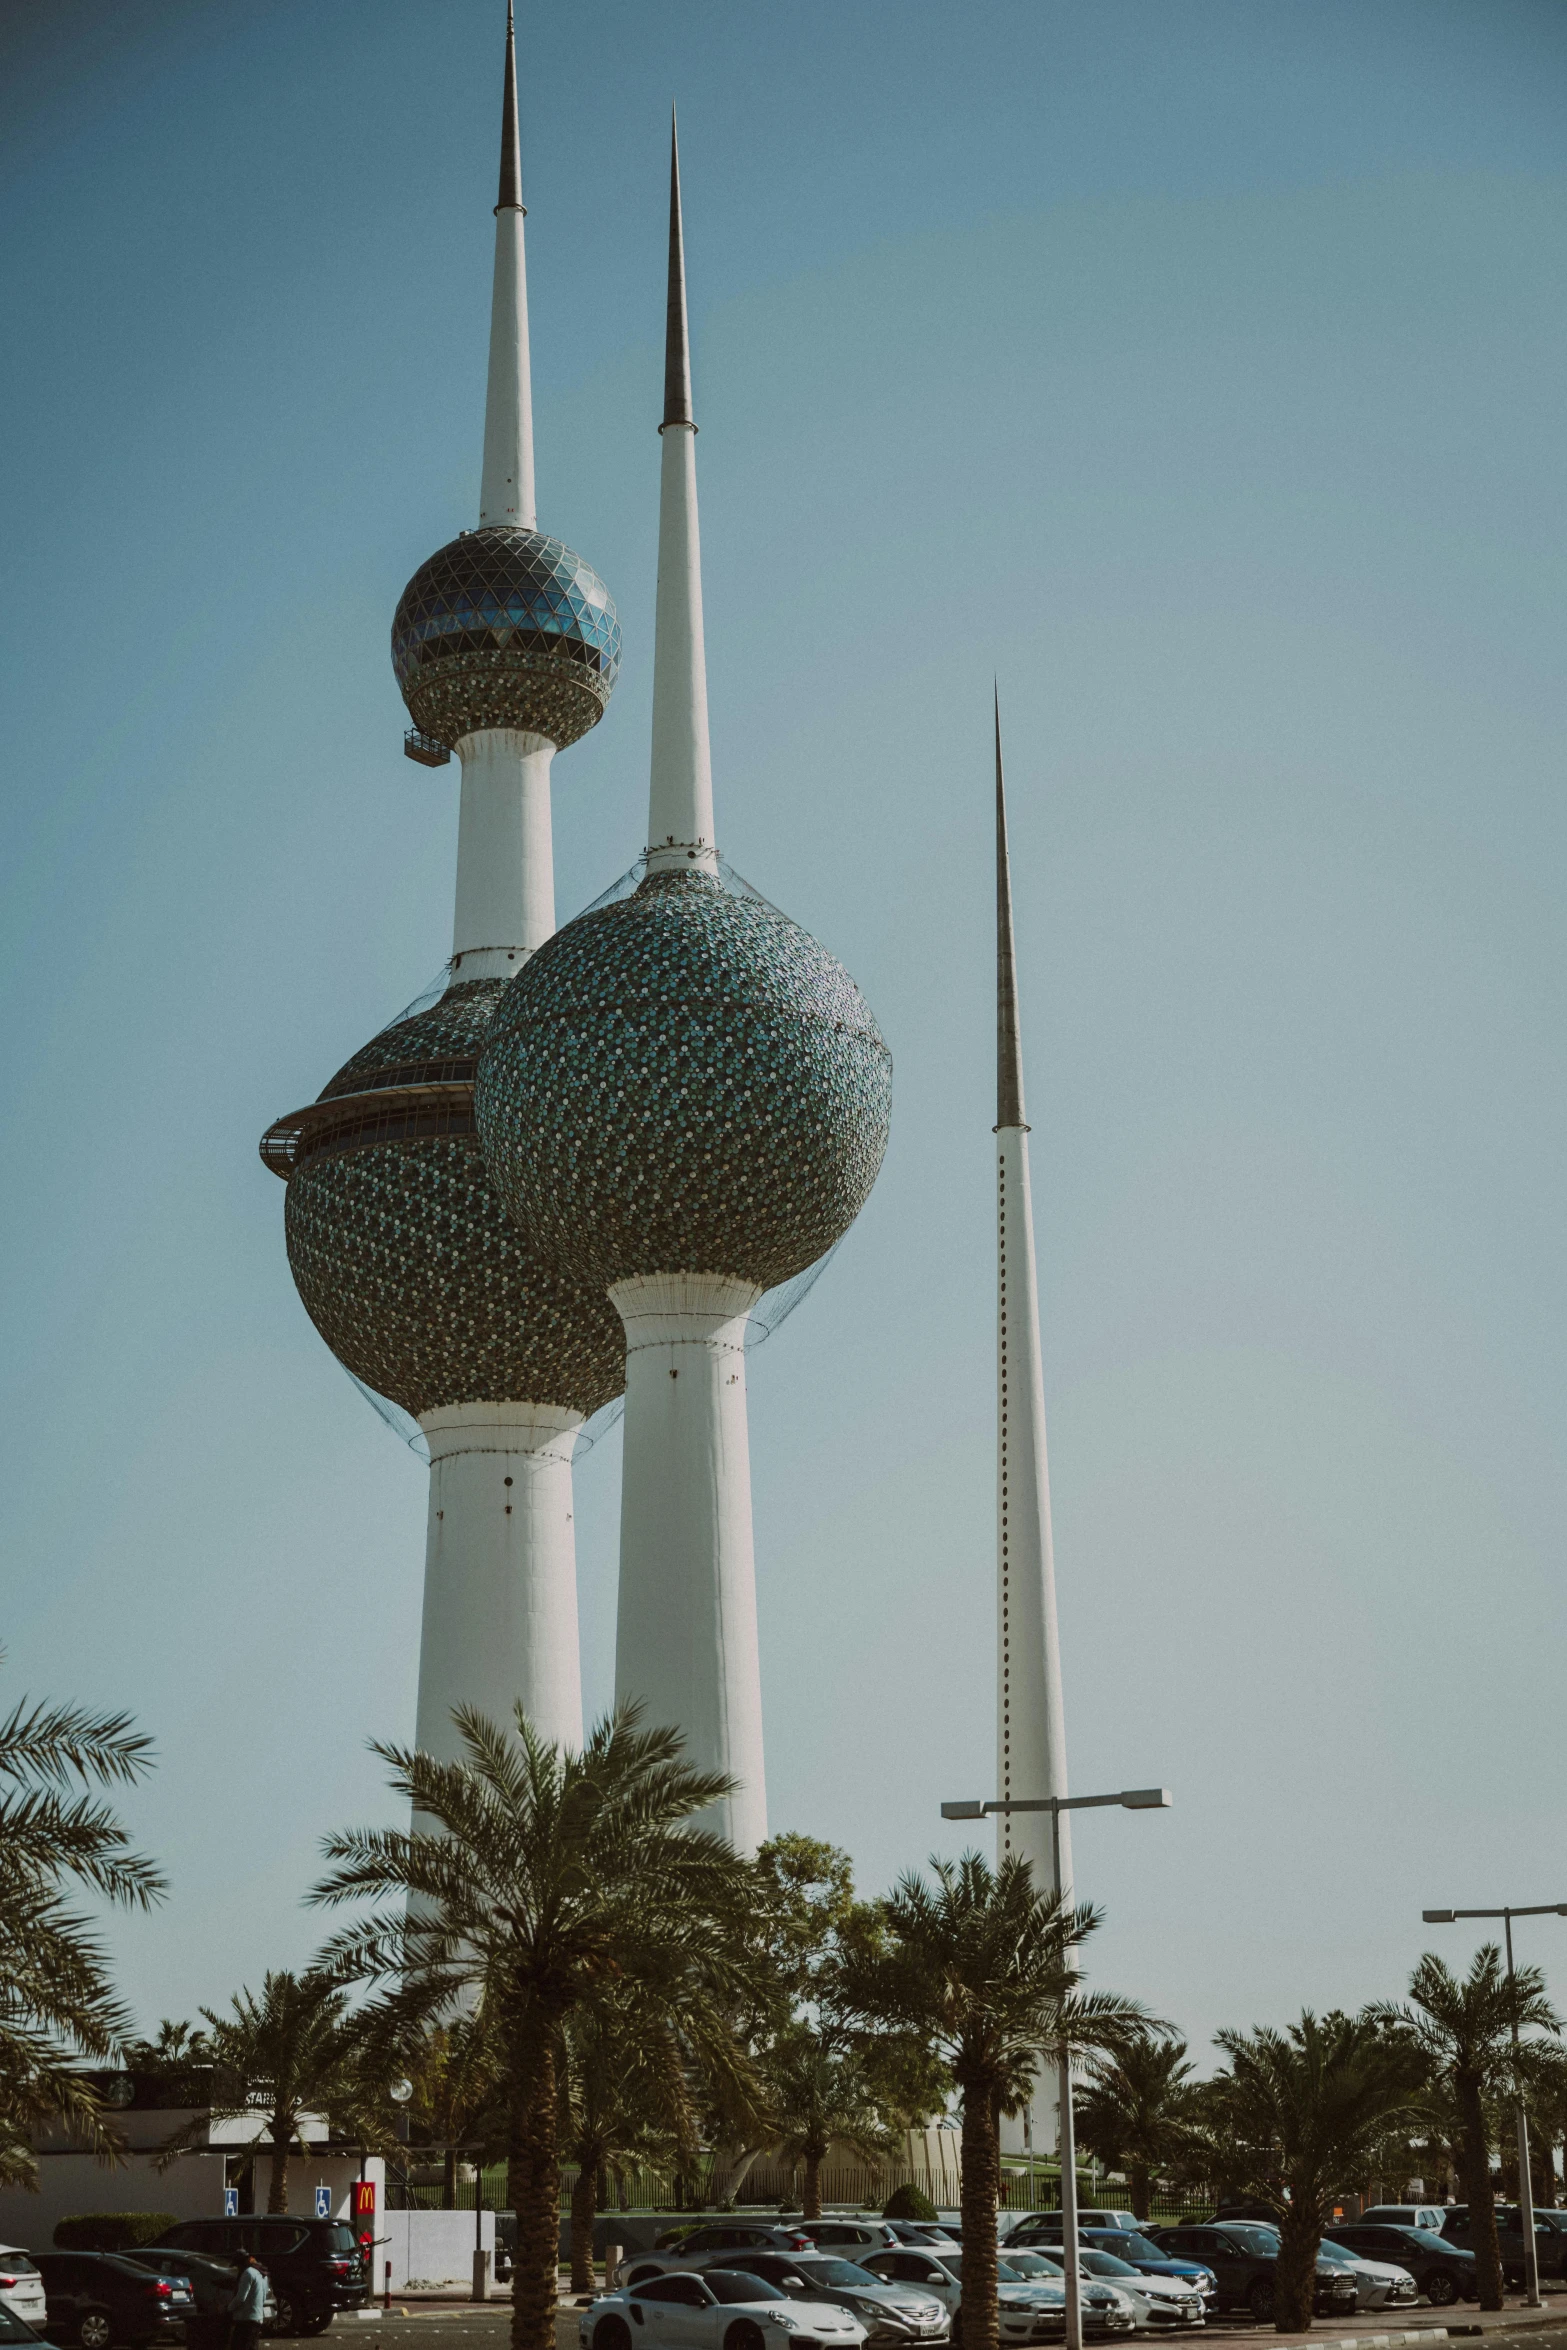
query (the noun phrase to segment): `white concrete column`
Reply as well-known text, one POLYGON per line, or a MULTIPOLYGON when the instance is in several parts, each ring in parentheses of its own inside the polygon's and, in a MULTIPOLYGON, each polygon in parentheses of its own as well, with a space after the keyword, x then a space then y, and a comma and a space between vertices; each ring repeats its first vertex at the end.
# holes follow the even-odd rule
MULTIPOLYGON (((998 1795, 1023 1798, 1068 1793, 1060 1649, 1056 1605, 1036 1267, 1026 1126, 1003 1127, 997 1135, 998 1195, 998 1795)), ((997 1815, 998 1858, 1013 1850, 1031 1859, 1039 1886, 1055 1885, 1049 1814, 997 1815)), ((1070 1815, 1061 1816, 1062 1891, 1072 1891, 1070 1815)))
POLYGON ((420 1418, 432 1456, 416 1737, 419 1748, 448 1760, 459 1750, 450 1715, 455 1705, 469 1703, 502 1725, 510 1725, 518 1701, 544 1737, 581 1749, 582 1725, 571 1463, 581 1413, 547 1404, 473 1402, 435 1410, 420 1418))
POLYGON ((455 745, 462 767, 453 948, 455 976, 463 980, 512 975, 555 929, 550 781, 555 745, 542 735, 503 727, 465 735, 455 745))
POLYGON ((523 209, 520 204, 504 204, 496 211, 496 238, 480 508, 480 524, 509 524, 531 529, 536 526, 534 460, 523 209))
POLYGON ((695 426, 668 422, 661 429, 661 497, 655 634, 648 868, 717 871, 708 714, 695 462, 695 426))
POLYGON ((616 1701, 642 1700, 648 1724, 681 1726, 688 1761, 698 1769, 726 1773, 738 1782, 736 1794, 701 1816, 701 1824, 726 1835, 740 1853, 753 1853, 767 1832, 744 1354, 746 1320, 762 1292, 754 1285, 728 1276, 684 1273, 630 1278, 609 1289, 628 1335, 616 1675, 616 1701))

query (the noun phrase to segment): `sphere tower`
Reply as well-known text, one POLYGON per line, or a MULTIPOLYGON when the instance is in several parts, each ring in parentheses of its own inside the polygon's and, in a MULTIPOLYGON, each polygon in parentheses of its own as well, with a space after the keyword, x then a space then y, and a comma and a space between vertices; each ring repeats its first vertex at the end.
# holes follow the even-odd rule
POLYGON ((401 596, 392 630, 393 667, 413 722, 404 748, 427 767, 462 762, 453 952, 439 1000, 383 1030, 336 1074, 317 1101, 268 1130, 261 1156, 287 1183, 285 1223, 290 1266, 307 1312, 352 1374, 417 1417, 430 1446, 431 1476, 417 1723, 418 1745, 439 1755, 453 1752, 452 1708, 465 1702, 505 1722, 519 1700, 545 1735, 580 1746, 582 1730, 570 1458, 582 1420, 621 1392, 623 1333, 600 1287, 579 1282, 544 1259, 489 1186, 477 1140, 472 1097, 479 1049, 508 982, 554 930, 550 781, 552 757, 598 722, 616 677, 621 637, 613 605, 599 577, 562 542, 537 530, 514 31, 508 7, 500 175, 479 523, 423 563, 401 596))
POLYGON ((617 1701, 642 1700, 648 1720, 681 1730, 689 1762, 736 1782, 708 1822, 749 1851, 767 1834, 744 1356, 746 1321, 763 1291, 812 1265, 846 1230, 867 1197, 886 1147, 891 1060, 872 1016, 843 966, 767 901, 731 890, 720 870, 714 830, 678 153, 673 142, 649 831, 644 877, 630 896, 592 910, 556 933, 506 991, 480 1060, 475 1109, 490 1175, 521 1227, 569 1278, 608 1294, 626 1330, 626 1407, 616 1668, 617 1701))

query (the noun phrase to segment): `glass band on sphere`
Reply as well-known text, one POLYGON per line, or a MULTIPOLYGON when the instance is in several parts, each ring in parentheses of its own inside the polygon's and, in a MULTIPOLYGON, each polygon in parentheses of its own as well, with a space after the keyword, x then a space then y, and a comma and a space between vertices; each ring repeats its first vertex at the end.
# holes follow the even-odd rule
POLYGON ((586 1284, 666 1271, 724 1272, 769 1288, 804 1271, 848 1229, 868 1195, 887 1147, 892 1056, 847 970, 811 936, 763 899, 734 896, 705 873, 650 874, 632 895, 583 914, 544 944, 509 987, 481 1052, 474 1107, 487 1165, 507 1207, 544 1255, 586 1284))
POLYGON ((511 727, 543 735, 560 749, 582 737, 601 717, 618 672, 622 639, 614 605, 597 573, 561 541, 531 529, 487 525, 461 535, 422 564, 402 594, 392 626, 393 668, 410 715, 420 733, 452 748, 469 732, 511 727))
POLYGON ((539 1257, 490 1185, 477 1140, 468 1087, 480 1042, 507 982, 498 979, 456 986, 428 1010, 393 1025, 352 1058, 319 1098, 342 1103, 342 1118, 320 1123, 305 1134, 287 1188, 285 1222, 289 1264, 306 1311, 333 1353, 356 1377, 415 1416, 446 1405, 477 1401, 554 1403, 590 1416, 622 1392, 625 1344, 620 1321, 601 1292, 564 1277, 539 1257), (412 1106, 400 1114, 385 1089, 440 1083, 448 1096, 438 1107, 412 1106), (377 1097, 361 1117, 353 1106, 365 1094, 377 1097))

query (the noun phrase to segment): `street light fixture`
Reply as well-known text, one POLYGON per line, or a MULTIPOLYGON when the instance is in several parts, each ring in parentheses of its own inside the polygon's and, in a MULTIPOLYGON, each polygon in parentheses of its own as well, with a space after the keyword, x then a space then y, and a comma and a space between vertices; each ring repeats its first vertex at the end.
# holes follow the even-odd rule
MULTIPOLYGON (((1063 2256, 1065 2276, 1065 2350, 1082 2350, 1080 2249, 1078 2241, 1076 2159, 1070 2051, 1063 2045, 1059 2062, 1059 2094, 1063 2256)), ((1052 1828, 1053 1876, 1057 1890, 1061 1884, 1060 1813, 1071 1810, 1112 1807, 1139 1810, 1171 1808, 1171 1791, 1158 1786, 1090 1797, 980 1800, 975 1798, 941 1803, 941 1816, 949 1820, 977 1820, 994 1813, 1050 1813, 1052 1828)))
MULTIPOLYGON (((1534 2309, 1543 2306, 1539 2287, 1538 2264, 1527 2119, 1521 2076, 1518 2071, 1519 2035, 1515 2018, 1511 2032, 1515 2063, 1515 2095, 1520 2197, 1520 2226, 1524 2244, 1526 2305, 1534 2309)), ((1514 1916, 1553 1915, 1567 1917, 1567 1903, 1536 1905, 1517 1905, 1486 1909, 1435 1908, 1422 1910, 1423 1923, 1448 1924, 1468 1919, 1487 1920, 1503 1919, 1504 1924, 1508 1983, 1515 1981, 1511 1923, 1514 1916)))

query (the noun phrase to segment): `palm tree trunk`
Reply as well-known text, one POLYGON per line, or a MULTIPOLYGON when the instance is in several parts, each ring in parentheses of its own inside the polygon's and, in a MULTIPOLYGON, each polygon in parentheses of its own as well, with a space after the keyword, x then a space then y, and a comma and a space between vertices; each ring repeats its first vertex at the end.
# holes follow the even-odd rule
POLYGON ((990 2081, 959 2080, 963 2093, 963 2141, 960 2191, 964 2255, 963 2291, 960 2312, 961 2350, 998 2350, 997 2271, 997 2213, 1000 2171, 996 2089, 990 2081))
POLYGON ((553 2035, 548 2025, 531 2018, 512 2044, 509 2090, 509 2191, 516 2227, 511 2334, 512 2350, 555 2350, 555 2320, 558 2298, 560 2184, 558 2170, 557 2083, 553 2035))
POLYGON ((1147 2163, 1134 2161, 1129 2164, 1128 2171, 1132 2208, 1139 2221, 1149 2218, 1151 2197, 1150 2186, 1150 2170, 1147 2163))
POLYGON ((271 2171, 267 2207, 268 2215, 286 2215, 288 2207, 288 2166, 290 2146, 293 2133, 283 2115, 274 2114, 270 2125, 271 2145, 271 2171))
POLYGON ((579 2147, 579 2169, 570 2197, 570 2231, 571 2287, 573 2294, 590 2294, 594 2288, 593 2259, 593 2231, 595 2212, 596 2150, 589 2145, 579 2147))
POLYGON ((1317 2253, 1320 2240, 1320 2223, 1315 2202, 1311 2197, 1296 2196, 1286 2208, 1281 2223, 1279 2252, 1275 2272, 1275 2330, 1284 2335, 1310 2330, 1313 2318, 1317 2253))
POLYGON ((1501 2310, 1504 2305, 1504 2283, 1497 2234, 1487 2129, 1478 2083, 1461 2077, 1456 2082, 1461 2128, 1459 2154, 1464 2191, 1469 2211, 1472 2248, 1476 2258, 1476 2279, 1479 2289, 1479 2306, 1486 2310, 1501 2310))
POLYGON ((807 2220, 818 2220, 822 2217, 820 2182, 822 2151, 809 2145, 803 2151, 803 2174, 802 2217, 807 2220))

